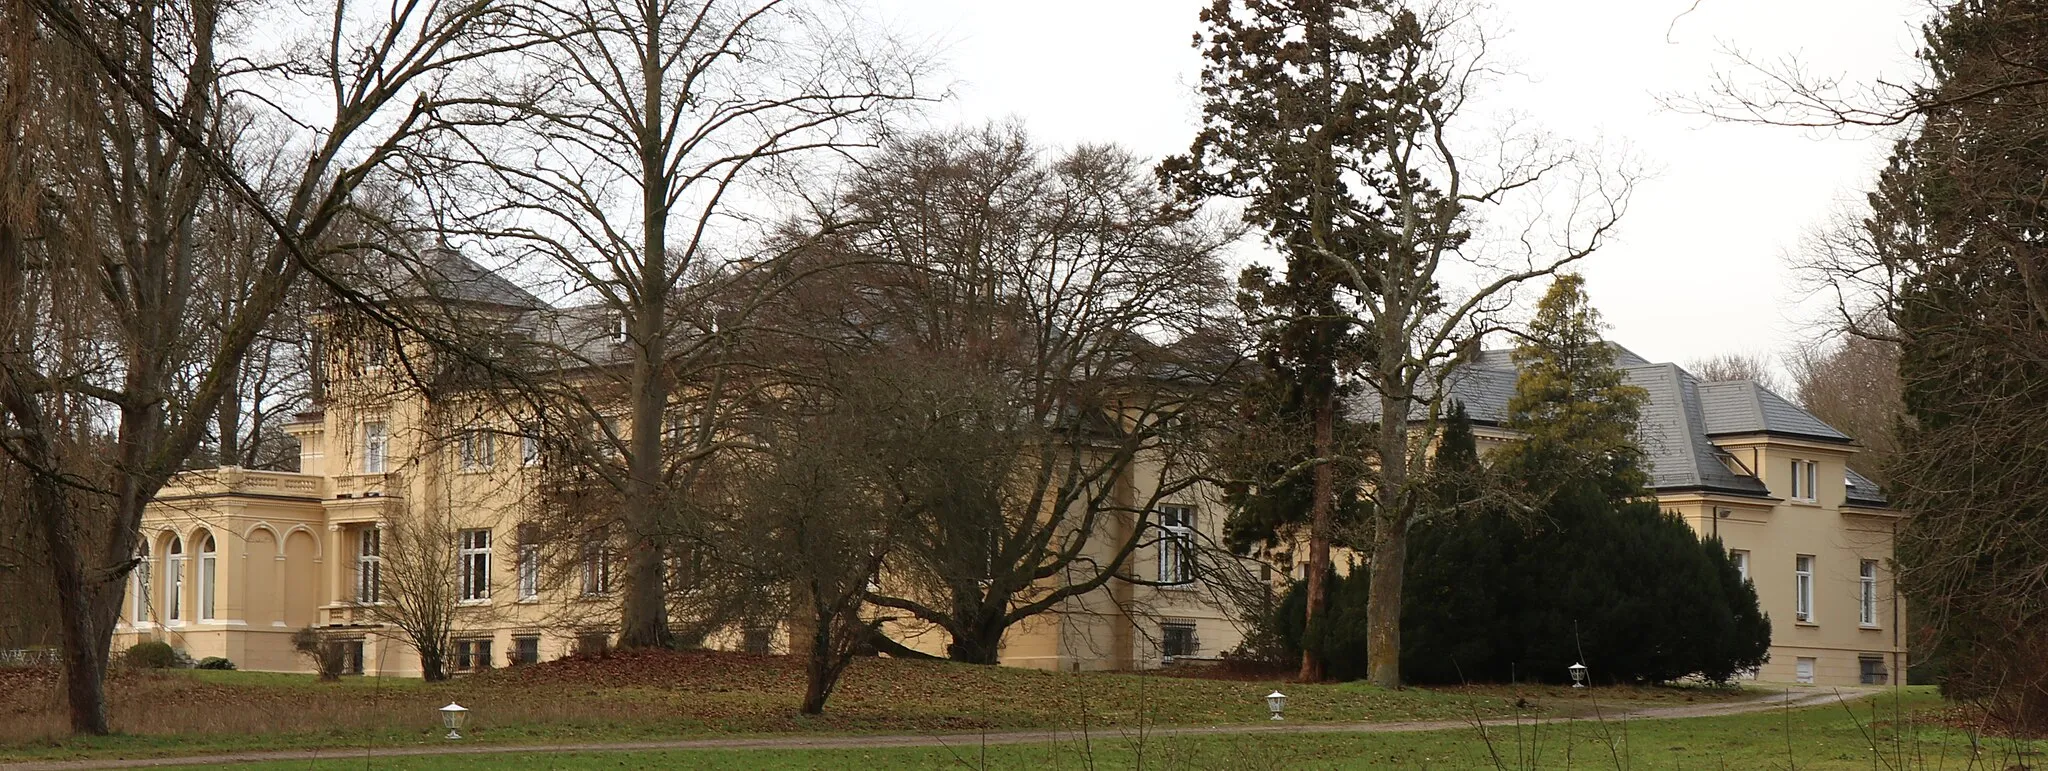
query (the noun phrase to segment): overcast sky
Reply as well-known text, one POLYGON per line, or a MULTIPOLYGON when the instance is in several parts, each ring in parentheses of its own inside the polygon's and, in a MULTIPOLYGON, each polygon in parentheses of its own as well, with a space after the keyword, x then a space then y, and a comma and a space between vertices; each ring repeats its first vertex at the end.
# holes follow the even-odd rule
MULTIPOLYGON (((1816 335, 1811 322, 1822 313, 1806 297, 1790 265, 1804 236, 1857 202, 1890 145, 1884 137, 1724 124, 1659 109, 1658 95, 1704 92, 1715 72, 1735 66, 1725 51, 1737 48, 1770 58, 1796 55, 1813 70, 1863 80, 1890 72, 1895 78, 1913 71, 1912 54, 1927 0, 1698 0, 1652 0, 1512 0, 1486 12, 1502 36, 1499 48, 1521 76, 1502 83, 1503 97, 1552 134, 1578 141, 1631 148, 1655 173, 1638 191, 1618 241, 1583 265, 1593 299, 1612 327, 1609 337, 1654 360, 1682 362, 1727 351, 1777 355, 1816 335)), ((956 97, 930 117, 938 124, 1018 117, 1045 143, 1114 142, 1154 157, 1185 150, 1198 122, 1194 88, 1201 61, 1191 44, 1201 0, 876 0, 887 25, 939 49, 956 97)))

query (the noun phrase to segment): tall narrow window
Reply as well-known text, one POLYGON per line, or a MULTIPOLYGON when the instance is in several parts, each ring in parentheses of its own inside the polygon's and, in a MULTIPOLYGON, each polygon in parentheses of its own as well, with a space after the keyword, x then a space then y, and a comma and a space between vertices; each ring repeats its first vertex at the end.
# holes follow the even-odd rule
POLYGON ((214 537, 209 533, 201 543, 199 558, 199 616, 201 621, 212 620, 216 617, 215 597, 217 581, 216 546, 214 537))
POLYGON ((1877 626, 1877 562, 1873 560, 1862 560, 1860 564, 1859 587, 1859 623, 1863 626, 1877 626))
POLYGON ((474 471, 488 469, 494 465, 494 436, 490 431, 481 429, 462 432, 460 443, 460 468, 465 471, 474 471))
POLYGON ((484 601, 489 599, 490 558, 491 554, 490 530, 485 529, 460 530, 459 537, 458 568, 460 572, 459 579, 459 598, 463 601, 484 601))
POLYGON ((151 577, 151 563, 149 547, 146 540, 138 546, 137 561, 132 573, 132 580, 134 592, 132 619, 138 625, 150 621, 152 584, 151 577))
POLYGON ((373 604, 380 601, 381 577, 381 529, 373 527, 362 529, 359 535, 356 598, 358 603, 373 604))
POLYGON ((1817 501, 1817 462, 1804 460, 1791 460, 1791 499, 1808 502, 1817 501))
POLYGON ((184 554, 181 538, 174 536, 171 541, 167 550, 166 574, 167 578, 166 594, 167 620, 171 623, 181 623, 183 619, 182 612, 182 597, 184 554))
POLYGON ((581 565, 582 593, 586 595, 601 595, 609 592, 611 562, 608 541, 602 532, 585 541, 582 546, 581 565))
POLYGON ((1193 508, 1184 506, 1160 506, 1159 510, 1160 526, 1163 532, 1158 542, 1158 577, 1161 584, 1186 584, 1192 582, 1194 575, 1194 561, 1193 508))
POLYGON ((532 435, 521 436, 521 461, 522 465, 531 467, 539 464, 541 459, 541 443, 539 437, 532 435))
POLYGON ((1732 550, 1730 554, 1737 570, 1742 579, 1746 581, 1750 579, 1750 553, 1745 550, 1732 550))
POLYGON ((1812 622, 1814 617, 1813 606, 1814 557, 1807 555, 1797 555, 1795 565, 1795 619, 1800 622, 1812 622))
POLYGON ((538 597, 540 578, 540 546, 524 542, 519 548, 518 561, 518 595, 520 600, 528 600, 538 597))
POLYGON ((363 465, 362 472, 366 474, 380 474, 385 472, 388 441, 385 423, 380 422, 367 422, 363 424, 363 465))

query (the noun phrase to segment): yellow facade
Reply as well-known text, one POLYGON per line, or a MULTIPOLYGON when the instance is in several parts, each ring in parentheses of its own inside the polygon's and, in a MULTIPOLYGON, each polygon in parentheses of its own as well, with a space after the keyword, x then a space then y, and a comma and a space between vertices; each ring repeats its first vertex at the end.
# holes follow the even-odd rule
MULTIPOLYGON (((445 516, 449 530, 488 533, 488 596, 459 603, 457 645, 489 640, 489 666, 507 666, 522 643, 546 661, 609 638, 617 599, 609 591, 587 594, 574 576, 524 584, 519 527, 536 504, 540 473, 509 420, 474 417, 462 425, 487 431, 489 451, 463 450, 448 434, 446 415, 429 416, 424 401, 400 389, 367 388, 367 382, 337 386, 350 393, 287 428, 300 443, 300 473, 227 469, 183 474, 165 490, 144 518, 150 546, 143 578, 132 581, 115 650, 146 640, 164 640, 195 659, 221 655, 245 670, 312 671, 312 662, 292 651, 291 635, 309 625, 360 647, 360 672, 417 677, 418 658, 397 629, 379 622, 377 605, 362 602, 365 540, 409 517, 445 516), (209 574, 190 550, 210 535, 215 546, 209 574), (214 597, 210 612, 201 618, 202 580, 214 597), (174 619, 170 595, 179 596, 174 619)), ((1013 626, 1005 637, 1000 660, 1009 665, 1072 671, 1156 667, 1168 662, 1161 646, 1172 630, 1186 661, 1212 659, 1242 640, 1237 617, 1205 582, 1179 587, 1139 587, 1120 582, 1065 602, 1061 609, 1013 626)), ((1195 495, 1174 503, 1193 511, 1193 541, 1207 548, 1217 542, 1223 512, 1211 495, 1195 495)), ((894 631, 912 648, 943 654, 945 634, 898 624, 894 631)), ((1130 574, 1148 581, 1159 577, 1159 545, 1138 550, 1130 574)), ((709 638, 716 647, 760 647, 759 637, 732 630, 709 638)), ((766 647, 786 651, 785 636, 777 632, 766 647)), ((1096 558, 1108 557, 1106 539, 1095 539, 1096 558)))

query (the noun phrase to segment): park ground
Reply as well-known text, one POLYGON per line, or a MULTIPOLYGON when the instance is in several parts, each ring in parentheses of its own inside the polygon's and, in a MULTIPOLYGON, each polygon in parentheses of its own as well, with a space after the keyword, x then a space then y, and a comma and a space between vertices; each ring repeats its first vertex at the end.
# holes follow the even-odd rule
POLYGON ((858 661, 823 717, 800 717, 801 663, 783 658, 721 653, 644 653, 496 671, 436 685, 408 679, 352 678, 323 685, 310 676, 238 672, 150 671, 120 673, 110 685, 115 736, 80 739, 64 735, 61 691, 48 671, 0 670, 0 769, 11 763, 158 761, 175 764, 182 757, 211 766, 264 751, 325 751, 321 757, 274 758, 245 768, 964 768, 1800 768, 2047 768, 2028 741, 1992 736, 1978 737, 1966 715, 1924 689, 1894 689, 1834 703, 1824 691, 1793 692, 1795 708, 1758 703, 1786 697, 1767 688, 1658 687, 1573 689, 1551 686, 1380 689, 1360 684, 1297 684, 1257 678, 1197 678, 1158 674, 1062 673, 886 659, 858 661), (450 749, 433 710, 453 700, 474 710, 463 749, 521 748, 517 752, 463 755, 391 755, 450 749), (1275 731, 1260 698, 1276 687, 1290 696, 1284 731, 1275 731), (646 742, 701 741, 691 748, 647 748, 646 742))

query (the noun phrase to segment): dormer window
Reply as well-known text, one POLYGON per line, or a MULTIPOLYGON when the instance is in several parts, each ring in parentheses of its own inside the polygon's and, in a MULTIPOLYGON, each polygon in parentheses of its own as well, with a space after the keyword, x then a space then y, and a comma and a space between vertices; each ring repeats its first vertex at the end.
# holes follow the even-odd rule
POLYGON ((1791 499, 1808 502, 1817 502, 1817 498, 1818 462, 1806 460, 1791 460, 1791 499))

